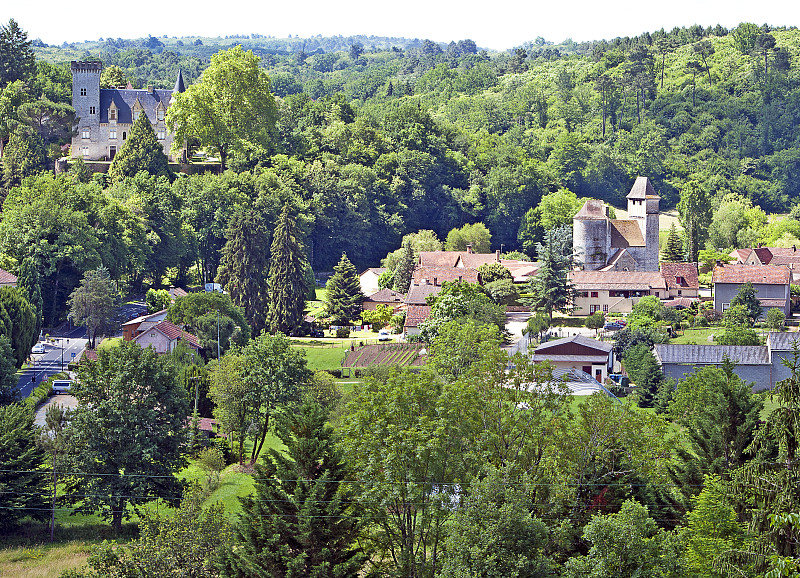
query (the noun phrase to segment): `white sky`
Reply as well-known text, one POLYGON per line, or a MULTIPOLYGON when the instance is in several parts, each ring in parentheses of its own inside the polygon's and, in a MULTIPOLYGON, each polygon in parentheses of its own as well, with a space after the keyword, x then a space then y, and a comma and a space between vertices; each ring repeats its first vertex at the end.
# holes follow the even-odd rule
POLYGON ((504 50, 540 36, 555 43, 571 37, 575 41, 607 39, 698 23, 706 26, 719 24, 731 28, 743 21, 780 26, 800 25, 800 2, 789 0, 673 0, 658 3, 628 0, 475 0, 471 2, 450 0, 401 0, 379 2, 374 0, 309 0, 302 2, 288 0, 256 1, 232 0, 211 2, 207 0, 133 3, 66 3, 61 0, 3 0, 0 9, 0 23, 15 18, 31 39, 40 38, 46 43, 57 44, 109 37, 136 38, 151 34, 155 36, 219 36, 256 33, 280 37, 321 35, 326 36, 359 34, 416 38, 447 42, 469 38, 484 48, 504 50))

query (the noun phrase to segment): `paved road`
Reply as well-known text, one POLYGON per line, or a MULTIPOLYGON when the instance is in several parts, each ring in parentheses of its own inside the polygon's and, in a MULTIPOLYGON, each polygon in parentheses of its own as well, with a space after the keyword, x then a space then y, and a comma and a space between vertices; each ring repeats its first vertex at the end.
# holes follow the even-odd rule
POLYGON ((57 337, 51 334, 51 339, 55 339, 55 343, 45 343, 45 354, 31 354, 32 364, 28 369, 22 372, 19 382, 20 396, 25 399, 37 385, 48 377, 66 369, 73 356, 77 357, 89 341, 84 337, 73 337, 78 333, 85 334, 83 327, 63 332, 57 337))

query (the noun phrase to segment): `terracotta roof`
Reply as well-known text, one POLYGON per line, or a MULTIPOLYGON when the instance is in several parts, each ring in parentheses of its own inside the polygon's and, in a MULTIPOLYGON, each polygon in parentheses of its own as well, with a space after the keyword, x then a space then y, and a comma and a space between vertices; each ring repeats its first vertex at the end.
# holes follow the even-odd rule
POLYGON ((613 349, 613 345, 608 342, 604 342, 592 339, 579 334, 576 335, 546 342, 536 347, 535 352, 537 355, 543 353, 547 350, 567 344, 571 343, 595 349, 607 353, 613 349))
POLYGON ((660 272, 612 271, 573 271, 568 274, 575 288, 579 290, 599 289, 622 290, 631 290, 636 291, 654 289, 666 289, 666 284, 660 272))
POLYGON ((202 417, 198 419, 198 429, 202 431, 206 431, 213 432, 215 431, 214 426, 218 425, 218 421, 211 418, 204 418, 202 417))
POLYGON ((749 257, 753 249, 736 249, 730 253, 730 256, 740 262, 744 263, 749 257))
POLYGON ((407 310, 406 315, 406 319, 404 324, 404 328, 409 328, 418 327, 418 325, 426 320, 430 314, 431 307, 426 305, 410 305, 407 310))
POLYGON ((433 285, 440 285, 446 281, 464 281, 472 283, 479 283, 479 276, 477 270, 472 268, 425 266, 417 265, 414 270, 412 276, 412 281, 416 284, 420 284, 421 280, 426 279, 433 285))
POLYGON ((638 176, 635 182, 626 198, 631 199, 660 198, 655 191, 651 183, 647 177, 638 176))
POLYGON ((800 268, 800 252, 791 254, 783 255, 774 255, 771 260, 769 264, 774 266, 783 265, 790 266, 790 268, 800 268))
POLYGON ((760 247, 758 248, 754 248, 753 251, 758 259, 762 265, 766 265, 770 263, 772 259, 773 255, 772 251, 768 248, 764 247, 760 247))
POLYGON ((523 282, 536 275, 539 267, 535 263, 531 262, 507 260, 501 260, 501 264, 507 268, 511 273, 514 282, 523 282))
POLYGON ((699 289, 698 272, 697 263, 674 263, 664 262, 660 264, 661 272, 669 289, 683 289, 681 288, 695 289, 699 289), (680 283, 676 280, 680 278, 680 283))
POLYGON ((427 303, 426 298, 430 295, 436 295, 441 291, 442 287, 431 284, 416 284, 412 283, 406 296, 405 303, 409 305, 424 305, 427 303))
POLYGON ((4 285, 15 284, 17 283, 17 277, 10 273, 0 268, 0 285, 4 285))
MULTIPOLYGON (((168 321, 164 320, 152 326, 151 330, 155 330, 160 332, 171 341, 177 339, 181 339, 187 341, 190 346, 196 349, 200 349, 199 341, 196 336, 187 332, 179 327, 168 321)), ((137 340, 146 333, 143 332, 135 340, 137 340)))
POLYGON ((692 304, 699 301, 697 298, 679 297, 676 298, 665 302, 662 304, 666 307, 679 308, 691 308, 692 304))
POLYGON ((385 288, 365 298, 364 302, 368 301, 380 303, 403 303, 404 297, 401 293, 385 288))
POLYGON ((712 277, 712 283, 730 283, 739 284, 749 282, 756 284, 774 284, 778 285, 789 284, 791 279, 791 272, 789 268, 784 266, 730 264, 732 265, 715 266, 712 277))
POLYGON ((590 199, 585 202, 583 206, 573 218, 573 219, 584 220, 601 220, 607 218, 607 210, 603 201, 594 199, 590 199))
POLYGON ((499 262, 499 251, 494 253, 478 253, 460 252, 460 261, 463 267, 475 269, 484 264, 499 262))
POLYGON ((610 229, 611 233, 611 248, 641 247, 645 247, 645 242, 638 224, 635 220, 610 220, 611 225, 610 229))
POLYGON ((186 296, 190 294, 182 288, 178 287, 171 287, 168 291, 171 297, 174 299, 186 296))
POLYGON ((425 266, 455 267, 461 252, 439 251, 424 251, 419 253, 419 264, 425 266))

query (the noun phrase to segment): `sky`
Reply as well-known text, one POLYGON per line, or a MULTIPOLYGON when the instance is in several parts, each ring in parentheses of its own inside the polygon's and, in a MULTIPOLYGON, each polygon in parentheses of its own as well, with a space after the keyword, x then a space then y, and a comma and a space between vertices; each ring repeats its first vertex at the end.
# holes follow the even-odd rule
POLYGON ((660 29, 699 24, 706 26, 720 24, 730 29, 744 21, 777 26, 800 25, 800 2, 789 0, 672 0, 658 3, 627 0, 527 0, 496 0, 468 2, 449 0, 407 0, 388 2, 361 0, 252 1, 234 0, 129 4, 79 3, 74 5, 54 0, 21 1, 4 0, 0 12, 0 23, 14 17, 31 39, 40 38, 50 45, 109 37, 136 38, 146 36, 219 36, 256 33, 276 37, 298 36, 369 35, 427 39, 442 42, 472 38, 482 49, 506 50, 538 37, 557 43, 569 38, 577 42, 635 35, 660 29))

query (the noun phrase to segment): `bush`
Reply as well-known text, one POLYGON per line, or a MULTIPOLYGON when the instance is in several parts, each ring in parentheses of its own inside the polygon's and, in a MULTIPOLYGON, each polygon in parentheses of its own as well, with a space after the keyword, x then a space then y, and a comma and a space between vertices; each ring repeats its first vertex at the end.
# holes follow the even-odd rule
POLYGON ((348 338, 350 335, 350 328, 348 325, 347 327, 343 326, 344 327, 339 327, 336 329, 336 333, 335 333, 337 338, 348 338))
POLYGON ((220 452, 224 460, 227 465, 233 464, 235 460, 233 455, 230 450, 230 446, 227 438, 222 437, 212 438, 212 443, 215 448, 220 452))

